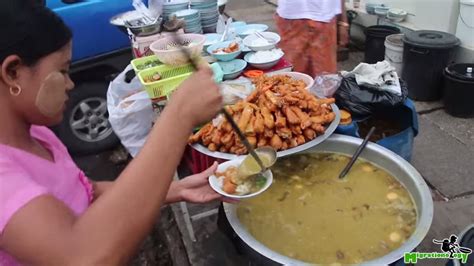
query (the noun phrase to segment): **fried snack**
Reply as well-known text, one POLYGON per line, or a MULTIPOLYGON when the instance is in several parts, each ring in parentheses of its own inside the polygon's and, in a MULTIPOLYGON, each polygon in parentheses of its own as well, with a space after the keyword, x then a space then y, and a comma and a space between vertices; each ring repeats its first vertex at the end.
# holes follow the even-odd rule
POLYGON ((261 113, 264 119, 264 123, 265 127, 269 129, 273 129, 275 124, 274 118, 272 114, 270 113, 269 109, 268 109, 264 106, 262 107, 261 108, 261 113))
POLYGON ((284 114, 285 114, 289 124, 300 124, 301 122, 301 121, 294 111, 288 106, 284 106, 282 109, 284 114))
POLYGON ((282 140, 281 139, 278 135, 275 134, 271 139, 270 144, 274 149, 279 150, 282 148, 283 144, 282 140))
POLYGON ((253 108, 248 105, 246 105, 242 112, 242 114, 240 118, 237 123, 240 130, 245 131, 251 118, 252 118, 253 110, 253 108))
MULTIPOLYGON (((268 76, 264 75, 252 80, 256 88, 246 99, 226 107, 230 114, 247 137, 251 145, 255 147, 271 146, 278 151, 284 150, 298 146, 314 139, 319 135, 324 134, 327 125, 335 119, 335 114, 330 105, 336 101, 332 98, 328 99, 319 99, 307 91, 305 82, 283 75, 268 76)), ((209 123, 189 138, 189 143, 200 143, 212 150, 242 155, 247 153, 247 150, 226 120, 216 125, 209 123)))

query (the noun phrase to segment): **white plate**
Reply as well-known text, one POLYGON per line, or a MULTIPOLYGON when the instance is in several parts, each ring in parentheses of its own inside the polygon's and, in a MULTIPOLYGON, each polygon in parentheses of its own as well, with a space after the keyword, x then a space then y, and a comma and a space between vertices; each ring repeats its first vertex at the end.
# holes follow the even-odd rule
MULTIPOLYGON (((319 136, 312 140, 296 147, 283 151, 277 152, 277 158, 283 157, 306 150, 315 146, 326 140, 329 136, 333 134, 339 124, 340 120, 340 112, 336 104, 331 104, 331 107, 336 116, 334 120, 327 128, 324 134, 319 136)), ((194 149, 208 156, 215 158, 228 160, 232 160, 238 158, 242 158, 247 155, 237 155, 229 153, 215 152, 210 151, 208 148, 198 143, 196 143, 191 145, 194 149)))
MULTIPOLYGON (((245 195, 237 195, 229 194, 223 191, 219 181, 215 175, 211 175, 208 180, 210 185, 213 190, 222 195, 228 198, 238 199, 242 199, 249 198, 256 196, 262 193, 269 188, 273 181, 273 176, 272 171, 268 170, 262 174, 267 178, 264 187, 257 192, 245 195)), ((241 157, 230 161, 225 162, 219 165, 216 172, 224 172, 227 168, 232 166, 237 167, 241 164, 245 157, 241 157)))

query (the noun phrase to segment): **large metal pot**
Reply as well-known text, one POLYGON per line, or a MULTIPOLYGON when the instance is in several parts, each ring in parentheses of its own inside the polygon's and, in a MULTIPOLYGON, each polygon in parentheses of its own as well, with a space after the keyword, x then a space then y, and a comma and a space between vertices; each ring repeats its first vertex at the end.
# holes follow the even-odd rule
MULTIPOLYGON (((404 256, 404 253, 413 251, 421 242, 427 234, 431 224, 433 216, 433 203, 430 191, 427 185, 417 170, 401 157, 387 149, 374 143, 369 143, 364 151, 361 155, 361 158, 365 159, 383 168, 389 172, 401 182, 405 186, 412 196, 418 211, 418 217, 416 230, 413 234, 402 246, 382 257, 364 263, 361 265, 387 265, 397 261, 404 256)), ((296 260, 278 253, 268 248, 254 238, 239 221, 236 211, 237 206, 230 204, 224 204, 225 214, 232 228, 240 239, 252 249, 273 262, 285 265, 310 265, 302 261, 296 260)), ((315 147, 305 151, 300 152, 299 154, 317 152, 335 152, 349 155, 353 154, 362 141, 361 139, 342 135, 335 134, 324 142, 315 147)))

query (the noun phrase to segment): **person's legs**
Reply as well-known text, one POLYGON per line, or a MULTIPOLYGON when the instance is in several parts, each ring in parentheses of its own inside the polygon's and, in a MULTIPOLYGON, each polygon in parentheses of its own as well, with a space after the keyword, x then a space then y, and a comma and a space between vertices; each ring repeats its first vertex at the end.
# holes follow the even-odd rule
POLYGON ((311 74, 313 77, 324 72, 335 73, 337 72, 337 33, 336 20, 334 19, 328 23, 313 21, 310 22, 309 27, 310 36, 308 52, 307 55, 311 57, 311 74))
POLYGON ((295 71, 305 73, 311 75, 311 70, 310 66, 311 64, 311 59, 306 53, 307 49, 309 45, 308 39, 307 24, 310 21, 305 19, 291 20, 282 18, 276 14, 275 16, 276 25, 278 29, 281 39, 279 46, 285 53, 285 57, 293 66, 295 71))
POLYGON ((305 73, 313 77, 324 72, 337 73, 337 24, 335 18, 328 23, 309 20, 305 19, 293 20, 284 19, 275 14, 276 25, 281 36, 280 48, 285 52, 285 58, 293 64, 295 71, 305 73))

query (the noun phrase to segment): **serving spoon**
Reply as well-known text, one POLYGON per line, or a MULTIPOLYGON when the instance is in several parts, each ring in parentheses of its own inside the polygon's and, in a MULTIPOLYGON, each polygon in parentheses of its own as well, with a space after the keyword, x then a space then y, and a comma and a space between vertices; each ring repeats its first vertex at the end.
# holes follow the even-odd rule
POLYGON ((371 137, 374 132, 376 128, 374 127, 372 127, 368 133, 360 146, 359 146, 349 162, 340 174, 339 177, 339 179, 343 179, 347 174, 350 170, 355 162, 358 158, 367 145, 370 137, 371 137))

